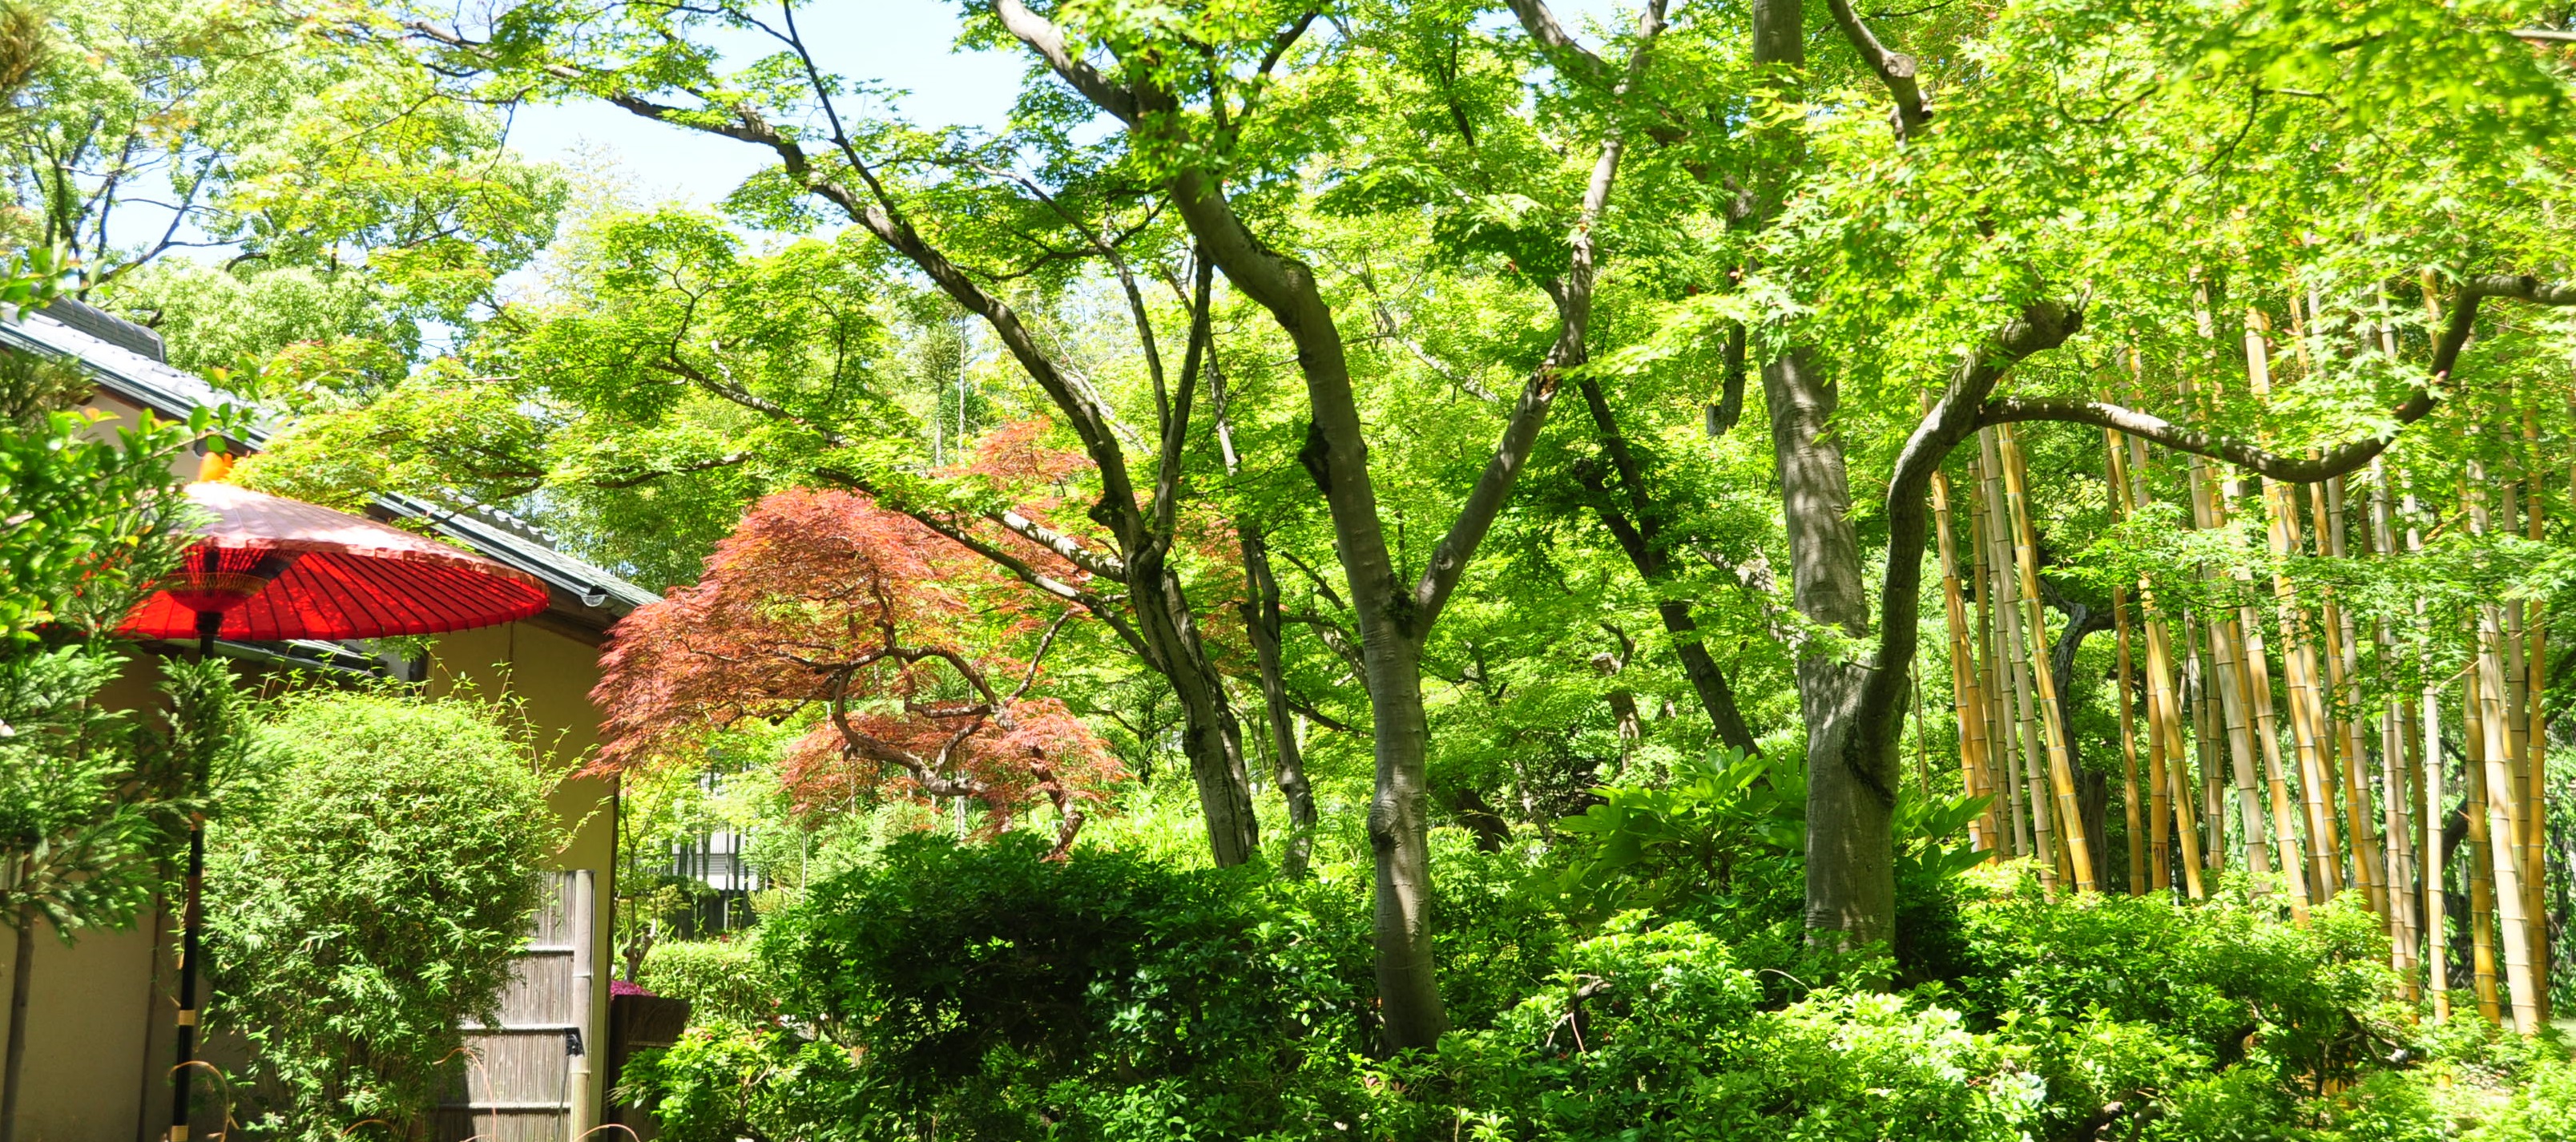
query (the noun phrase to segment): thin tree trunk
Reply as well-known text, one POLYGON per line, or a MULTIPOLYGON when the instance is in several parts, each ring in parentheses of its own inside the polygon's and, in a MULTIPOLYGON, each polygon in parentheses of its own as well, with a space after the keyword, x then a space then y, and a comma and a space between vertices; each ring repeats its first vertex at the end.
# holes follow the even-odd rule
MULTIPOLYGON (((1254 648, 1266 722, 1273 746, 1275 778, 1286 804, 1291 833, 1286 841, 1281 860, 1282 873, 1292 879, 1303 878, 1309 862, 1317 816, 1311 788, 1303 769, 1302 745, 1287 698, 1282 655, 1283 620, 1280 589, 1261 529, 1247 516, 1239 515, 1235 522, 1246 581, 1246 596, 1241 607, 1246 629, 1254 648)), ((1207 346, 1206 374, 1210 385, 1213 420, 1223 463, 1229 477, 1240 474, 1240 462, 1231 427, 1231 397, 1213 340, 1207 346)))
MULTIPOLYGON (((1592 506, 1642 579, 1651 584, 1663 584, 1670 579, 1670 562, 1661 542, 1668 514, 1652 497, 1642 470, 1598 383, 1582 378, 1576 385, 1595 426, 1597 438, 1610 457, 1626 506, 1623 510, 1609 502, 1612 492, 1607 480, 1587 480, 1597 499, 1592 506)), ((1757 741, 1742 715, 1735 693, 1705 645, 1688 601, 1668 598, 1657 601, 1657 613, 1718 740, 1750 756, 1762 753, 1757 741)))

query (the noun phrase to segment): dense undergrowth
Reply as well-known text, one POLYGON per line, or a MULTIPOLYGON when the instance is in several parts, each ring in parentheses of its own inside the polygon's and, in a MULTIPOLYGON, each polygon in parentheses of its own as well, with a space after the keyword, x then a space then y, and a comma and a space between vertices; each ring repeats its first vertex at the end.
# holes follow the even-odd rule
POLYGON ((2026 867, 1972 867, 1938 842, 1957 806, 1915 806, 1901 936, 1892 959, 1818 954, 1799 937, 1794 851, 1761 825, 1797 802, 1772 784, 1713 767, 1676 802, 1609 799, 1548 845, 1482 853, 1445 831, 1438 902, 1445 992, 1456 1026, 1435 1051, 1388 1057, 1376 1050, 1365 853, 1294 882, 1253 867, 1218 871, 1097 844, 1052 863, 1033 834, 966 846, 929 834, 902 838, 775 908, 758 929, 729 943, 663 944, 646 963, 646 984, 693 1000, 697 1014, 682 1043, 629 1065, 623 1094, 650 1103, 670 1139, 1715 1139, 2543 1139, 2576 1137, 2576 1075, 2558 1045, 2497 1036, 2472 1015, 2434 1026, 2402 999, 2376 918, 2345 902, 2321 908, 2302 926, 2240 886, 2198 905, 2116 895, 2047 900, 2026 867))

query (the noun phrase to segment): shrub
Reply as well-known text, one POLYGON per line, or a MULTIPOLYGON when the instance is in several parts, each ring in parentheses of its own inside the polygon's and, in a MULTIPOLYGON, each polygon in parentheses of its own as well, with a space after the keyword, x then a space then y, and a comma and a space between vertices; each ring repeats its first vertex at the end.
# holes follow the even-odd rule
MULTIPOLYGON (((1132 1123, 1184 1115, 1203 1131, 1248 1136, 1300 1115, 1293 1075, 1310 1055, 1353 1052, 1369 1041, 1366 915, 1351 892, 1317 886, 1265 886, 1253 869, 1184 871, 1118 852, 1083 851, 1064 861, 1045 861, 1046 845, 1020 832, 965 848, 942 836, 917 835, 892 842, 877 863, 811 887, 803 901, 764 922, 758 952, 776 976, 786 1022, 858 1061, 840 1081, 883 1123, 938 1121, 942 1138, 1130 1137, 1132 1123)), ((655 1063, 658 1091, 639 1079, 638 1093, 666 1096, 686 1060, 677 1049, 655 1063)), ((792 1035, 769 1036, 759 1049, 771 1061, 805 1057, 809 1049, 792 1035)))
POLYGON ((1558 1139, 2016 1139, 2037 1100, 2036 1084, 1991 1037, 1974 1034, 1951 1012, 1918 1009, 1891 995, 1821 992, 1783 1009, 1765 1009, 1763 986, 1716 937, 1688 921, 1647 929, 1642 914, 1630 914, 1567 952, 1555 985, 1529 998, 1490 1031, 1455 1035, 1403 1076, 1417 1090, 1451 1089, 1445 1120, 1480 1123, 1507 1136, 1558 1139))
POLYGON ((775 984, 750 942, 742 940, 665 941, 653 945, 644 959, 638 982, 658 995, 690 1001, 690 1021, 693 1026, 743 1027, 770 1023, 776 1016, 775 984))
POLYGON ((465 1018, 490 1020, 540 895, 535 870, 557 843, 557 829, 529 756, 484 709, 465 703, 368 693, 303 695, 285 699, 258 735, 276 769, 257 817, 210 828, 206 897, 211 1020, 242 1035, 250 1047, 247 1125, 260 1136, 315 1140, 347 1137, 354 1123, 403 1138, 434 1106, 465 1018))
POLYGON ((1971 906, 1965 916, 1975 950, 1971 970, 1954 985, 1969 1014, 1991 1020, 2009 1013, 2074 1022, 2095 1017, 2151 1025, 2196 1045, 2220 1066, 2251 1059, 2268 1066, 2275 1080, 2350 1080, 2368 1059, 2385 1056, 2391 1030, 2380 1007, 2395 990, 2379 920, 2348 897, 2313 910, 2308 925, 2288 924, 2270 902, 2230 894, 2188 906, 2152 896, 2088 896, 2075 901, 2050 902, 2026 879, 2015 890, 1971 906))

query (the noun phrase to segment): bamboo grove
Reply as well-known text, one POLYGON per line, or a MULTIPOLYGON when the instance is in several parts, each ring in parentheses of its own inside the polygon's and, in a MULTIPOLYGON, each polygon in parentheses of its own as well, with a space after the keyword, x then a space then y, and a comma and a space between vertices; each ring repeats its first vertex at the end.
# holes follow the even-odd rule
MULTIPOLYGON (((2385 923, 2392 965, 2437 1019, 2468 1010, 2529 1035, 2552 1019, 2553 966, 2566 958, 2571 827, 2553 787, 2547 694, 2552 650, 2542 591, 2513 585, 2547 577, 2543 541, 2576 510, 2576 467, 2567 462, 2571 395, 2563 365, 2557 383, 2466 390, 2361 471, 2305 484, 2265 478, 2222 461, 2166 451, 2107 427, 2090 441, 2113 531, 2080 553, 2042 551, 2047 489, 2034 487, 2025 425, 1990 425, 1932 488, 1961 786, 1992 799, 1970 831, 1990 859, 2029 858, 2051 892, 2123 891, 2201 900, 2235 877, 2305 922, 2310 908, 2349 892, 2385 923), (2093 617, 2057 596, 2056 574, 2092 579, 2112 600, 2119 840, 2107 836, 2108 788, 2089 806, 2081 768, 2070 755, 2073 652, 2093 617), (2437 589, 2423 570, 2437 564, 2460 581, 2437 589)), ((2197 351, 2160 362, 2136 348, 2098 366, 2103 400, 2190 410, 2193 421, 2274 412, 2284 382, 2321 374, 2320 355, 2402 361, 2409 353, 2401 298, 2419 295, 2438 328, 2437 286, 2428 275, 2335 316, 2315 291, 2275 291, 2231 303, 2205 286, 2196 303, 2197 351)))

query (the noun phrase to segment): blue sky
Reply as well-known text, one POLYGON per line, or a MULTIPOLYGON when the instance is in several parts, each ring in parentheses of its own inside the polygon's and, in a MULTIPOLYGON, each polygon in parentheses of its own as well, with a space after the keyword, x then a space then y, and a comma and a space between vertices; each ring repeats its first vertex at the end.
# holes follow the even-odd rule
MULTIPOLYGON (((921 125, 974 125, 998 130, 1006 118, 1022 78, 1025 58, 1007 53, 952 51, 960 27, 955 5, 937 0, 820 0, 798 12, 799 29, 827 71, 905 91, 896 106, 921 125)), ((746 177, 765 165, 765 152, 744 143, 655 123, 601 103, 522 107, 514 120, 510 142, 529 157, 570 161, 585 152, 614 161, 635 182, 634 197, 645 202, 677 197, 709 205, 721 199, 746 177)), ((744 38, 745 52, 767 52, 772 42, 744 38)))
MULTIPOLYGON (((953 51, 960 25, 955 4, 946 0, 817 0, 798 12, 799 28, 827 71, 904 91, 896 105, 911 121, 925 126, 968 125, 998 129, 1006 118, 1024 74, 1026 56, 1015 53, 953 51)), ((571 161, 585 153, 612 161, 633 181, 632 197, 643 202, 679 198, 712 205, 764 164, 762 150, 742 143, 655 123, 602 104, 584 103, 521 108, 512 127, 511 143, 530 157, 571 161)), ((1554 0, 1559 19, 1580 35, 1586 21, 1611 15, 1615 6, 1608 0, 1554 0)), ((767 52, 769 41, 744 39, 745 52, 767 52)))

